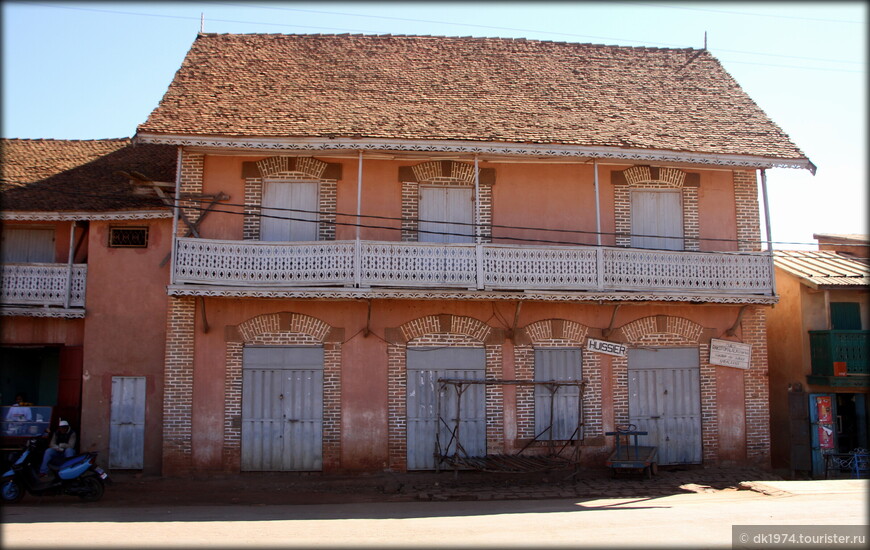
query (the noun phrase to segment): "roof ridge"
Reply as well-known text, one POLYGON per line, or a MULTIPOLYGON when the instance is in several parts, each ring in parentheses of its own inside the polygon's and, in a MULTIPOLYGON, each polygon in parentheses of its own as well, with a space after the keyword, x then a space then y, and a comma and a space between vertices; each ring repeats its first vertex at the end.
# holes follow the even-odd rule
POLYGON ((303 38, 354 38, 373 39, 390 38, 448 40, 462 40, 533 43, 578 46, 588 46, 602 48, 631 49, 636 50, 710 52, 705 48, 682 47, 629 46, 612 44, 602 44, 590 42, 575 42, 564 40, 552 40, 534 39, 522 37, 507 37, 443 35, 397 34, 388 33, 382 34, 348 33, 197 33, 197 38, 238 37, 270 37, 303 38))

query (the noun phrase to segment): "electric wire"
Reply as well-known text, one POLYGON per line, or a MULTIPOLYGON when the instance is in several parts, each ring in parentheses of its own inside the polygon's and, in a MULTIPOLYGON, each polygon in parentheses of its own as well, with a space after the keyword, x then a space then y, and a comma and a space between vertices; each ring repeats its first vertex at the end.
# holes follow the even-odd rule
MULTIPOLYGON (((179 198, 178 209, 234 215, 249 216, 272 219, 368 229, 396 231, 410 230, 401 226, 404 221, 419 224, 441 224, 471 228, 471 232, 439 231, 416 228, 413 232, 435 235, 473 238, 475 228, 486 228, 590 236, 653 238, 688 240, 700 242, 719 242, 737 244, 759 245, 769 243, 764 239, 735 239, 708 237, 669 236, 633 233, 596 231, 493 224, 476 224, 472 222, 459 222, 403 217, 350 213, 234 203, 218 202, 222 207, 234 207, 247 210, 225 210, 217 207, 195 206, 186 203, 203 203, 211 199, 205 198, 179 198), (332 220, 332 218, 365 218, 400 222, 400 226, 332 220), (316 215, 317 219, 263 213, 262 210, 268 210, 316 215)), ((540 244, 598 246, 594 243, 538 238, 520 237, 493 233, 490 239, 540 244)), ((111 194, 105 193, 88 193, 47 188, 29 187, 28 191, 56 193, 69 196, 108 199, 130 199, 131 195, 124 193, 111 194)), ((778 244, 815 246, 819 243, 780 241, 770 241, 771 244, 778 244)), ((1 190, 0 194, 22 188, 28 182, 9 182, 5 183, 15 183, 19 186, 1 190)), ((870 247, 870 244, 845 243, 841 246, 870 247)), ((172 205, 166 205, 167 209, 173 209, 172 205)))

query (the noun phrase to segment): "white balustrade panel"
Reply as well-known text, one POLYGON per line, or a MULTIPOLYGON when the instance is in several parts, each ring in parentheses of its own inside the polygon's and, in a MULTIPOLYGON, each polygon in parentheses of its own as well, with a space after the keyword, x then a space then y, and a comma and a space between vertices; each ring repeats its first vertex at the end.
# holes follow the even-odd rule
POLYGON ((772 285, 770 259, 766 253, 726 253, 678 252, 636 249, 607 248, 602 250, 604 255, 604 288, 612 290, 666 290, 756 293, 770 292, 772 285))
POLYGON ((490 244, 385 242, 379 241, 268 242, 260 241, 222 241, 179 237, 177 242, 175 272, 177 283, 196 283, 235 286, 260 286, 283 287, 325 285, 358 285, 364 287, 458 288, 500 290, 629 291, 691 292, 733 294, 770 294, 772 287, 770 257, 765 253, 715 253, 579 246, 548 247, 490 244))
POLYGON ((350 241, 297 242, 229 241, 188 238, 178 238, 177 243, 175 269, 176 283, 198 283, 243 286, 298 286, 352 284, 354 271, 354 243, 350 241))
MULTIPOLYGON (((2 280, 0 280, 0 304, 9 305, 64 306, 70 273, 68 264, 9 263, 2 266, 2 280)), ((70 298, 69 307, 84 308, 87 273, 87 266, 83 264, 73 264, 69 286, 70 298)))
POLYGON ((584 290, 597 288, 597 264, 595 247, 541 247, 498 245, 485 245, 484 250, 484 288, 517 290, 532 289, 545 289, 584 290))
POLYGON ((477 275, 476 249, 474 245, 464 244, 432 244, 401 242, 384 242, 362 241, 360 259, 360 283, 365 286, 455 287, 466 288, 475 288, 477 275))

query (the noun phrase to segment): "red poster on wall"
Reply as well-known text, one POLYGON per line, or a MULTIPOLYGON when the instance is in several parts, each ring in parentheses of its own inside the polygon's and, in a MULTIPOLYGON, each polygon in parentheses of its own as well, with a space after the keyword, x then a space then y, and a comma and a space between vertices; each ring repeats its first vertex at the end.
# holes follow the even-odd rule
POLYGON ((830 449, 834 448, 833 429, 829 427, 825 426, 818 426, 818 431, 819 447, 822 449, 830 449))
POLYGON ((819 424, 831 424, 833 421, 832 415, 831 396, 820 396, 816 398, 817 416, 819 424))

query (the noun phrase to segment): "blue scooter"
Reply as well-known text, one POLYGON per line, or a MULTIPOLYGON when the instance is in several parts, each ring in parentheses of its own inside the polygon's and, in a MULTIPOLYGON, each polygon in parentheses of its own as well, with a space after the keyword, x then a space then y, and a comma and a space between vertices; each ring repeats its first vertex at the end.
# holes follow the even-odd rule
POLYGON ((104 495, 105 483, 111 483, 107 473, 95 463, 97 452, 87 452, 49 464, 49 476, 44 478, 38 476, 39 438, 31 438, 24 447, 10 458, 11 468, 0 478, 0 496, 4 503, 15 503, 21 500, 26 492, 36 496, 67 494, 77 496, 82 500, 88 502, 98 501, 104 495))

